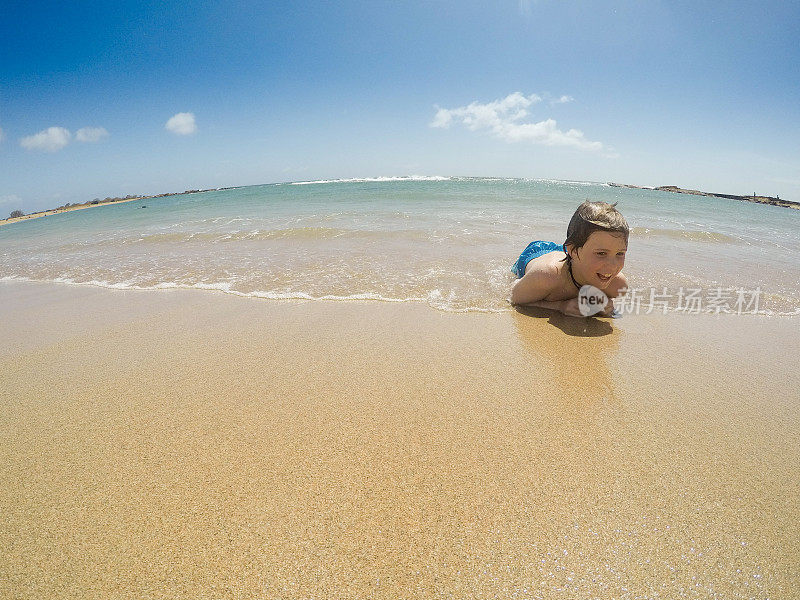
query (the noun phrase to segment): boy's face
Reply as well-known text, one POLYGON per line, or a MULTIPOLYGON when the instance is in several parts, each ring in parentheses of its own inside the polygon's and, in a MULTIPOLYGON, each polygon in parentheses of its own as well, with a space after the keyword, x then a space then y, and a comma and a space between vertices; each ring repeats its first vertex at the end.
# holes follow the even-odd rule
POLYGON ((623 269, 627 248, 627 244, 623 235, 600 231, 594 231, 583 246, 571 251, 573 262, 573 272, 575 276, 582 284, 587 283, 604 290, 613 279, 623 269))

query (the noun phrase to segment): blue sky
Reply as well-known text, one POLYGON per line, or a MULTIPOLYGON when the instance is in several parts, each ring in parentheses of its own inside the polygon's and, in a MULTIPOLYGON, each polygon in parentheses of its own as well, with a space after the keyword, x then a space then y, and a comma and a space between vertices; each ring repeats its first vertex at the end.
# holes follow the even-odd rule
POLYGON ((5 3, 0 40, 0 215, 19 208, 27 212, 100 197, 299 180, 419 174, 531 177, 682 186, 726 193, 760 193, 800 201, 800 46, 796 43, 800 20, 800 2, 582 2, 534 0, 435 2, 400 2, 17 2, 5 3))

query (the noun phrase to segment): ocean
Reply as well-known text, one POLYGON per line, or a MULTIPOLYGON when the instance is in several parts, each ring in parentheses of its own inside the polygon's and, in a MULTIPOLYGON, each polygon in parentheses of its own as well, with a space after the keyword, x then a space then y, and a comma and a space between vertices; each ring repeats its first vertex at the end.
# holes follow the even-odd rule
POLYGON ((29 280, 124 289, 193 288, 272 300, 419 302, 441 311, 510 311, 511 266, 530 240, 563 241, 571 214, 583 200, 615 202, 632 227, 625 270, 633 289, 622 305, 630 312, 732 312, 787 316, 800 314, 800 211, 732 200, 612 186, 590 182, 498 178, 443 177, 392 177, 269 184, 146 199, 56 214, 0 227, 0 281, 29 280))

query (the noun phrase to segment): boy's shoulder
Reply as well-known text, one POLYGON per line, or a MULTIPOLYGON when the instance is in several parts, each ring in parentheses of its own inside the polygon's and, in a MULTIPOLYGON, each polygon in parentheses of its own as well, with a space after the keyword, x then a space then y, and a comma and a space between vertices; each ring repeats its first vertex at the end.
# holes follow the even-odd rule
POLYGON ((555 281, 560 279, 561 273, 560 269, 566 256, 564 252, 558 251, 554 251, 541 256, 534 259, 529 262, 526 268, 525 276, 532 272, 536 274, 536 277, 551 278, 555 281))
POLYGON ((543 300, 558 300, 563 299, 563 283, 560 268, 563 263, 559 260, 565 256, 563 252, 552 252, 532 260, 527 264, 524 276, 517 281, 512 289, 512 304, 523 304, 543 300))

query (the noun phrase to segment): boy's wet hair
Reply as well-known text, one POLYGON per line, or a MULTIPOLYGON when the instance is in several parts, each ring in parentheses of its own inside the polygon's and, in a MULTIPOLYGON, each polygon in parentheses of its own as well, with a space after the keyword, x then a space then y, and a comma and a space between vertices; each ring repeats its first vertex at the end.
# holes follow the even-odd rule
POLYGON ((581 248, 586 242, 591 234, 597 231, 602 231, 623 236, 627 245, 629 234, 629 227, 623 215, 615 208, 616 203, 596 202, 585 201, 577 209, 570 220, 567 231, 567 237, 564 243, 564 250, 568 257, 567 246, 571 245, 575 249, 581 248))

